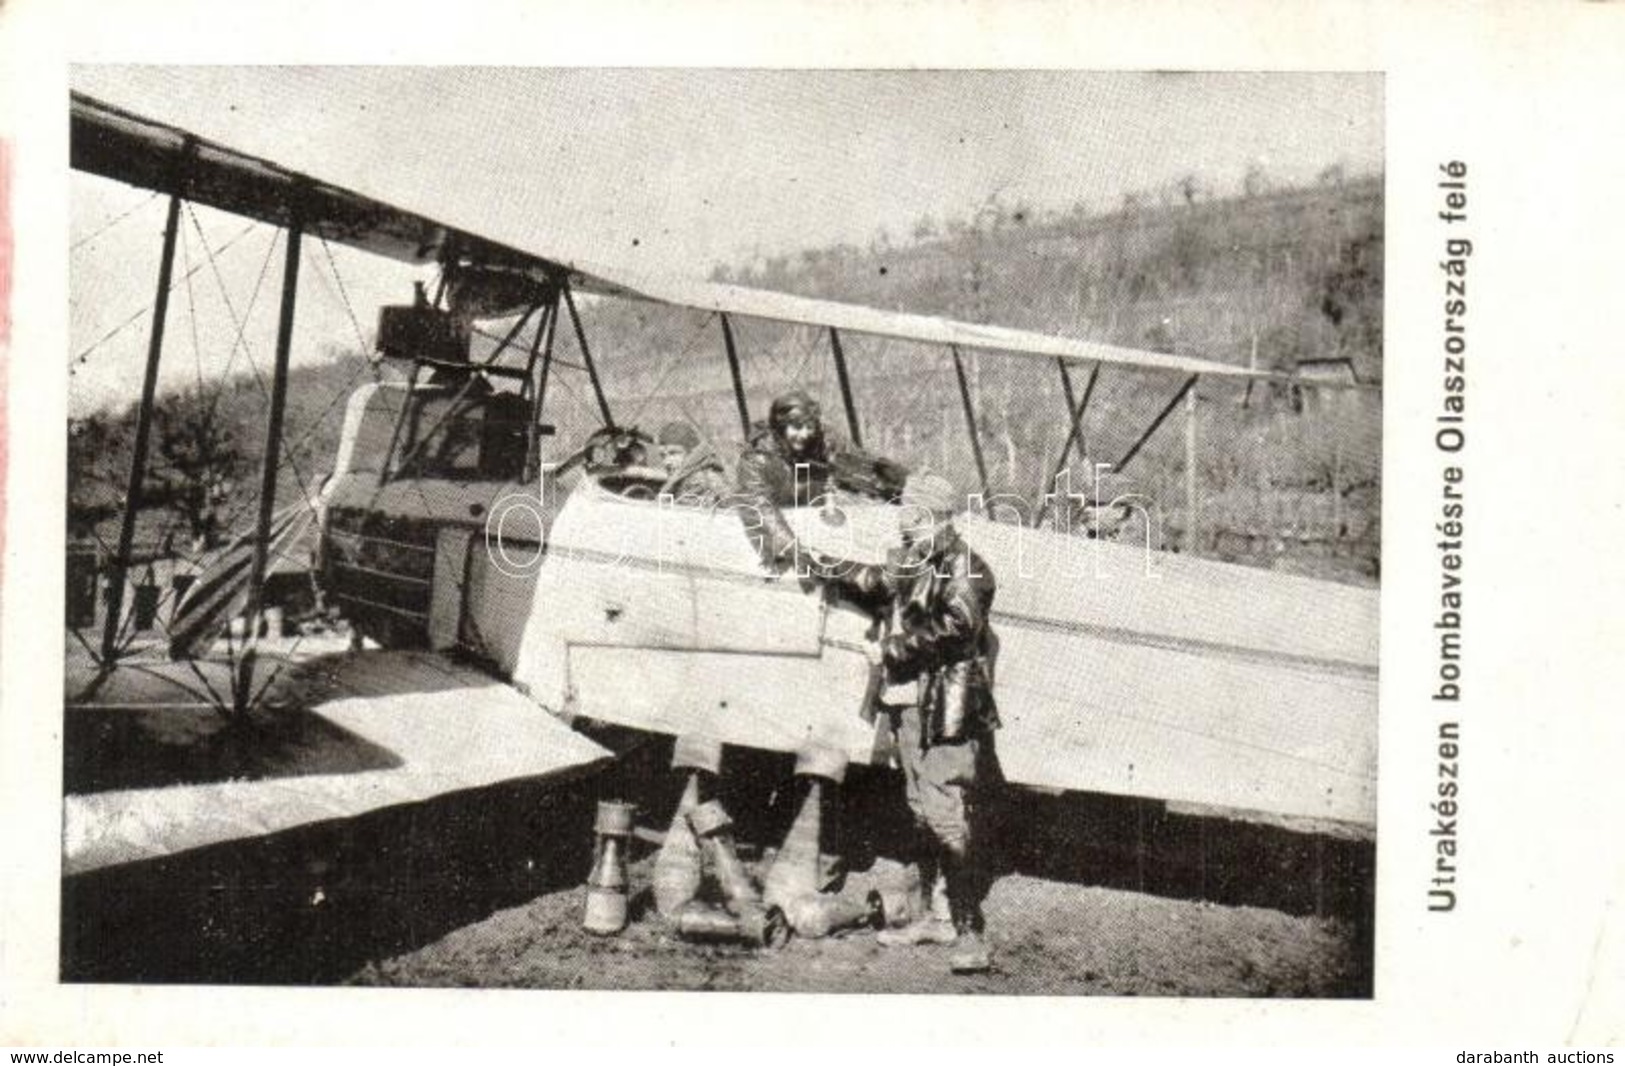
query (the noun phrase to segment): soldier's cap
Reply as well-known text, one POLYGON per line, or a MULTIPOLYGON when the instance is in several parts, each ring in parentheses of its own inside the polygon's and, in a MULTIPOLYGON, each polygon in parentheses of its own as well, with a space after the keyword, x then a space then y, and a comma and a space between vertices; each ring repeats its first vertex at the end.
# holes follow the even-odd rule
POLYGON ((673 421, 665 424, 659 432, 657 439, 658 445, 677 445, 691 450, 700 446, 701 440, 699 433, 691 424, 683 421, 673 421))
POLYGON ((805 390, 797 389, 776 398, 770 407, 769 422, 776 430, 792 422, 810 423, 816 426, 821 424, 821 406, 805 390))
POLYGON ((926 511, 937 517, 951 517, 963 509, 961 500, 953 485, 944 478, 933 474, 919 474, 908 477, 900 500, 902 507, 926 511))

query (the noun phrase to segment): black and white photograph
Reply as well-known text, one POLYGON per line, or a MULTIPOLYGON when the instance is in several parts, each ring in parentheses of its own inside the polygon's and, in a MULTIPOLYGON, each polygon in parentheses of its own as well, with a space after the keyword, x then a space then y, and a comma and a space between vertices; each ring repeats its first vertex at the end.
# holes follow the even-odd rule
POLYGON ((1382 562, 1386 86, 1380 72, 85 65, 71 68, 59 979, 67 984, 318 985, 761 992, 1370 999, 1375 969, 1379 602, 1382 562))
POLYGON ((223 1058, 426 1064, 495 1052, 547 1060, 620 1045, 662 1054, 750 1046, 752 1057, 1027 1057, 1260 1064, 1387 1053, 1434 1065, 1610 1063, 1625 1037, 1625 872, 1615 814, 1625 800, 1625 718, 1615 712, 1625 374, 1612 324, 1625 170, 1625 6, 1601 2, 1188 2, 665 0, 289 3, 285 0, 3 0, 0 43, 0 1058, 61 1066, 194 1066, 223 1058))

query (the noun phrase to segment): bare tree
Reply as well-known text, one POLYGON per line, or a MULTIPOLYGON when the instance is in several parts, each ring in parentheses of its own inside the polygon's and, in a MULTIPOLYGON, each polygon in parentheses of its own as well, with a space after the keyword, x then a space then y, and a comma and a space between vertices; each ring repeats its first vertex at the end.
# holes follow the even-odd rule
POLYGON ((154 500, 160 499, 184 519, 192 537, 211 546, 218 533, 218 511, 229 497, 246 464, 229 423, 214 400, 197 388, 167 397, 155 409, 158 451, 152 474, 154 500))

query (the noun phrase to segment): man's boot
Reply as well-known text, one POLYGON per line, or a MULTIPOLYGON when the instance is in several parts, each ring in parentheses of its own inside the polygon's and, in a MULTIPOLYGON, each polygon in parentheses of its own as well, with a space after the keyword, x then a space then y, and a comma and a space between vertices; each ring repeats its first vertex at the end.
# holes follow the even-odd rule
POLYGON ((991 968, 991 954, 984 935, 984 920, 976 884, 972 881, 972 871, 964 856, 950 851, 943 856, 943 870, 952 917, 952 925, 956 933, 954 948, 949 961, 950 971, 956 974, 972 974, 986 972, 991 968))
POLYGON ((953 925, 957 933, 949 963, 951 972, 958 974, 970 974, 986 972, 991 968, 991 953, 983 931, 984 923, 979 905, 956 901, 953 925))
POLYGON ((959 932, 954 943, 954 948, 950 956, 950 971, 956 974, 973 974, 986 972, 991 969, 991 954, 984 934, 973 929, 959 932))

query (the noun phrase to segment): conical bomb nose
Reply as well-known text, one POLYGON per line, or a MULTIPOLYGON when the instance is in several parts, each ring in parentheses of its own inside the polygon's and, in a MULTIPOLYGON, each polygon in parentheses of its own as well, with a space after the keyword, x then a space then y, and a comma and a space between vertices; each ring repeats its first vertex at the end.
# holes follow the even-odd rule
POLYGON ((809 746, 798 753, 796 771, 805 782, 805 795, 764 883, 764 899, 789 911, 793 902, 816 893, 821 883, 820 843, 823 832, 824 783, 829 781, 831 789, 843 779, 847 761, 844 753, 836 749, 819 746, 809 746))
POLYGON ((671 919, 681 907, 695 898, 699 891, 703 878, 701 845, 689 822, 689 814, 698 803, 699 783, 696 774, 690 778, 670 824, 655 862, 652 875, 653 891, 658 913, 671 919))
POLYGON ((703 879, 702 846, 690 823, 689 816, 702 800, 702 793, 710 790, 709 781, 720 771, 723 749, 720 743, 704 737, 685 735, 678 737, 674 747, 672 765, 674 769, 689 771, 687 782, 656 859, 652 877, 657 912, 670 919, 698 894, 703 879))

